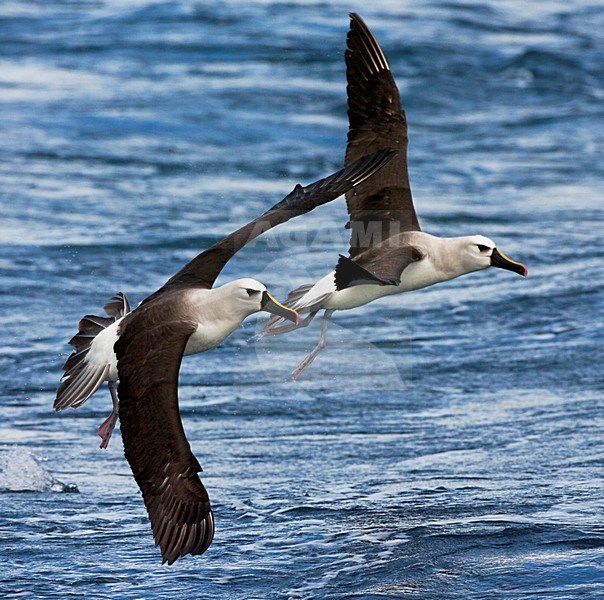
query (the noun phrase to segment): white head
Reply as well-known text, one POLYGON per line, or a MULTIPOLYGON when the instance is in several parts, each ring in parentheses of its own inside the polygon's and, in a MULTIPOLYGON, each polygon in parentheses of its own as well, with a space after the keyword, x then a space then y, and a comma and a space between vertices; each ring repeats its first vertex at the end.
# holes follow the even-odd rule
POLYGON ((528 270, 523 264, 510 259, 506 256, 498 249, 493 241, 486 237, 481 235, 474 235, 456 239, 460 242, 461 265, 465 273, 481 270, 493 266, 513 271, 524 276, 528 275, 528 270))
POLYGON ((230 312, 235 314, 242 319, 256 312, 263 310, 290 320, 297 323, 299 318, 297 312, 282 305, 269 294, 264 284, 252 278, 242 278, 223 285, 220 289, 224 299, 225 308, 230 312))

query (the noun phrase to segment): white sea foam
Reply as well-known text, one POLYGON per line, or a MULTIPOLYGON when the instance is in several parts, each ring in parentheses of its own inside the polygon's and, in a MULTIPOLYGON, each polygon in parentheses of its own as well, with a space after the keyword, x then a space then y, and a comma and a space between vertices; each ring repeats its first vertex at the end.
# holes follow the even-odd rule
POLYGON ((76 484, 65 484, 57 479, 40 464, 40 459, 36 458, 33 454, 24 448, 17 448, 0 451, 0 492, 79 492, 76 484))

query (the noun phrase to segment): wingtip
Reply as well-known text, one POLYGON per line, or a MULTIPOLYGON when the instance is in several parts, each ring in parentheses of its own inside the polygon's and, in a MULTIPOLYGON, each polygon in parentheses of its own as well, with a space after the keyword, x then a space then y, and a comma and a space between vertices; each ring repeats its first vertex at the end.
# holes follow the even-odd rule
POLYGON ((384 166, 390 162, 399 152, 397 149, 388 148, 378 151, 380 154, 377 155, 380 167, 384 166))
POLYGON ((364 29, 370 32, 369 28, 364 20, 357 12, 351 11, 350 13, 349 11, 350 22, 350 26, 351 28, 356 25, 357 25, 364 29))
POLYGON ((358 185, 376 173, 392 160, 397 153, 398 155, 398 150, 394 149, 382 149, 361 158, 358 162, 365 167, 353 182, 355 186, 358 185))
POLYGON ((155 539, 155 545, 160 547, 162 558, 162 564, 172 565, 180 558, 188 554, 192 555, 199 556, 205 553, 211 545, 214 537, 215 529, 215 522, 211 508, 207 515, 200 521, 192 525, 185 525, 185 529, 182 530, 175 540, 170 533, 165 538, 162 534, 163 539, 155 539), (166 541, 173 542, 165 544, 166 541))
POLYGON ((350 27, 347 36, 347 50, 345 54, 347 65, 351 67, 350 61, 353 61, 355 71, 360 70, 366 70, 367 73, 374 74, 381 72, 390 70, 388 62, 379 43, 368 26, 358 13, 350 12, 350 27), (358 56, 358 60, 354 58, 358 56))

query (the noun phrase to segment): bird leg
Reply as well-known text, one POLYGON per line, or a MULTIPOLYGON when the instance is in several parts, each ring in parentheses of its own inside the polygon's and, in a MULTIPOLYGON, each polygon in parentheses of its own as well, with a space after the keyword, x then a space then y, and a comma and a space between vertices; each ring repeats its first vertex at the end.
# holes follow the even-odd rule
POLYGON ((299 328, 307 327, 314 318, 318 311, 310 313, 303 319, 297 324, 290 324, 276 328, 266 331, 261 332, 258 337, 260 338, 264 337, 268 337, 285 333, 295 330, 299 328))
POLYGON ((113 409, 108 417, 98 428, 98 435, 102 438, 102 442, 100 446, 101 450, 107 448, 113 431, 117 422, 119 402, 114 381, 109 381, 108 383, 113 405, 113 409))
POLYGON ((335 309, 327 309, 324 313, 320 337, 318 342, 314 349, 308 354, 293 372, 291 376, 293 380, 297 380, 300 375, 315 359, 321 350, 325 347, 326 341, 326 334, 329 322, 330 319, 335 309))

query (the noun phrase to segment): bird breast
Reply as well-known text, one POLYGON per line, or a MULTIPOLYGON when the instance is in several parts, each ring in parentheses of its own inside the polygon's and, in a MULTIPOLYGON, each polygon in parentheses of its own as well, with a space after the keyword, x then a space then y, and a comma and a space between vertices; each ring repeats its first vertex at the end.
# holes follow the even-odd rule
POLYGON ((240 323, 240 320, 233 322, 221 320, 211 321, 198 324, 196 331, 191 335, 186 345, 184 355, 190 355, 206 351, 217 346, 229 335, 234 331, 240 323))

